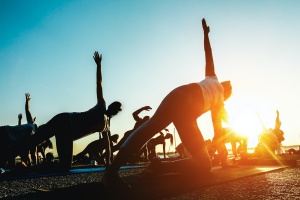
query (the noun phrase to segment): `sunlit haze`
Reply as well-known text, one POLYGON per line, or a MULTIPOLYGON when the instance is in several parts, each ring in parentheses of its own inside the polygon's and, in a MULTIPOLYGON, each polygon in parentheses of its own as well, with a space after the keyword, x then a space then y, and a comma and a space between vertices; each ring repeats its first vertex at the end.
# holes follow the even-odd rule
MULTIPOLYGON (((233 91, 232 97, 225 103, 231 119, 231 127, 249 136, 249 147, 254 147, 257 142, 257 134, 262 130, 257 113, 267 128, 274 128, 277 108, 280 112, 281 128, 285 134, 284 146, 300 144, 299 104, 300 100, 300 58, 299 54, 300 40, 300 1, 294 0, 287 1, 259 0, 249 1, 159 0, 131 1, 78 0, 70 1, 59 0, 43 1, 31 0, 23 1, 14 1, 0 1, 0 25, 1 29, 0 46, 0 89, 1 93, 0 118, 0 125, 16 125, 18 121, 17 114, 22 113, 24 117, 22 122, 26 123, 24 107, 26 91, 31 94, 31 114, 37 117, 37 125, 44 124, 57 114, 63 112, 81 112, 92 108, 96 103, 96 67, 93 57, 94 50, 102 54, 103 92, 107 105, 116 100, 123 103, 123 111, 111 119, 111 134, 119 134, 121 138, 125 132, 133 127, 134 123, 132 113, 140 107, 148 105, 152 107, 152 111, 143 111, 140 116, 153 115, 164 96, 174 88, 183 84, 201 81, 204 77, 205 64, 201 21, 204 17, 210 27, 210 39, 212 47, 216 72, 220 81, 231 80, 233 91)), ((210 139, 214 136, 209 112, 198 118, 198 124, 205 139, 210 139)), ((96 133, 74 142, 74 154, 78 153, 90 142, 100 137, 96 133)), ((172 123, 168 129, 176 135, 176 144, 181 143, 172 123)), ((174 151, 175 144, 170 150, 174 151)))

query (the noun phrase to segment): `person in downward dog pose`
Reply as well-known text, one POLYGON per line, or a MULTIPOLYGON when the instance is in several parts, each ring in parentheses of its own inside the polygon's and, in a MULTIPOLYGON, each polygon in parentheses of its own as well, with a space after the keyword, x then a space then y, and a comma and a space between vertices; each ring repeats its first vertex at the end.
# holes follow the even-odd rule
POLYGON ((180 86, 174 89, 164 98, 154 114, 148 121, 143 124, 132 133, 121 147, 111 165, 107 167, 102 177, 102 181, 105 186, 114 188, 117 187, 124 189, 129 189, 132 187, 124 181, 118 174, 120 167, 150 139, 157 133, 166 127, 172 122, 177 130, 183 144, 192 156, 192 158, 182 159, 166 163, 160 163, 151 166, 152 162, 148 167, 152 167, 155 173, 174 172, 185 173, 210 172, 212 165, 211 160, 209 155, 201 132, 197 123, 197 118, 210 110, 214 133, 213 144, 221 158, 221 163, 224 168, 228 167, 227 160, 227 152, 223 137, 223 133, 222 120, 226 120, 225 117, 227 113, 224 107, 224 101, 231 97, 232 89, 230 81, 226 81, 220 83, 215 73, 214 64, 209 38, 210 29, 206 24, 205 18, 202 23, 204 34, 204 46, 206 63, 205 70, 205 79, 200 82, 192 83, 180 86))

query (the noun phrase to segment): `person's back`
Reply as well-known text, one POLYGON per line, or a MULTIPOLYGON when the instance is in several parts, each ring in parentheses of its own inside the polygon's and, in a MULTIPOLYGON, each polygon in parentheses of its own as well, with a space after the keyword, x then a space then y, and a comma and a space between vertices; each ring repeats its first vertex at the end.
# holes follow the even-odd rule
POLYGON ((14 159, 18 156, 20 156, 23 161, 26 162, 26 158, 28 157, 28 153, 26 150, 29 145, 31 135, 34 134, 35 126, 32 124, 22 124, 24 125, 9 126, 7 125, 0 128, 1 151, 0 155, 0 159, 2 163, 2 168, 8 160, 11 164, 10 167, 14 166, 13 165, 14 159))
POLYGON ((76 140, 86 136, 104 129, 108 124, 107 116, 102 114, 107 112, 106 111, 106 105, 105 103, 103 104, 98 104, 89 110, 84 112, 74 112, 70 114, 71 120, 73 125, 72 127, 73 139, 76 140), (103 121, 107 122, 105 124, 99 123, 99 121, 103 121), (86 133, 83 136, 82 133, 86 133))

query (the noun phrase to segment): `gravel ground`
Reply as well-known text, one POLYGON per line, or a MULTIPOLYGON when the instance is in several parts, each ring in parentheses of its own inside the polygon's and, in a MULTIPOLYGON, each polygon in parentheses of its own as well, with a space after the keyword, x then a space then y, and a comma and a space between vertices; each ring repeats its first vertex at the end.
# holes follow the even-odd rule
MULTIPOLYGON (((289 200, 300 199, 300 167, 290 167, 262 174, 260 174, 212 186, 202 188, 178 195, 172 197, 164 198, 166 200, 180 200, 203 199, 208 200, 213 199, 226 199, 234 200, 247 199, 251 200, 253 199, 257 200, 261 199, 268 200, 273 200, 284 199, 289 200)), ((102 172, 94 172, 96 173, 73 174, 73 175, 50 177, 10 181, 4 181, 0 182, 0 199, 25 199, 19 195, 36 192, 31 189, 34 188, 43 188, 47 189, 59 187, 66 187, 75 185, 82 183, 99 182, 102 176, 102 172)), ((122 177, 139 174, 143 169, 140 168, 136 169, 126 169, 119 171, 122 177)))
POLYGON ((239 199, 248 200, 293 200, 300 199, 300 168, 292 167, 256 175, 244 178, 205 188, 179 195, 175 197, 167 198, 169 200, 190 200, 194 199, 213 200, 219 200, 223 199, 234 200, 241 200, 239 199))

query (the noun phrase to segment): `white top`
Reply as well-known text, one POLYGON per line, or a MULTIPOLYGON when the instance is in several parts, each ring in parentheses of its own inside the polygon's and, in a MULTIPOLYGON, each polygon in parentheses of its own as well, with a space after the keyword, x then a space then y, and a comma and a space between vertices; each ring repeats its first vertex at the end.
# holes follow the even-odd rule
POLYGON ((224 96, 223 92, 224 92, 223 86, 219 83, 218 78, 215 76, 206 76, 205 79, 198 83, 200 86, 201 87, 204 99, 204 108, 203 113, 208 112, 206 111, 218 109, 224 106, 224 96))

